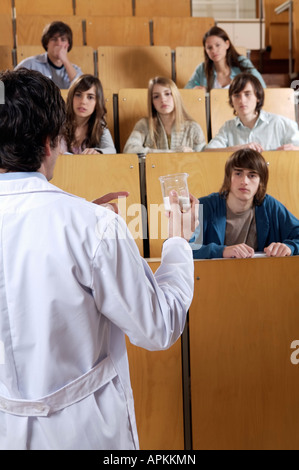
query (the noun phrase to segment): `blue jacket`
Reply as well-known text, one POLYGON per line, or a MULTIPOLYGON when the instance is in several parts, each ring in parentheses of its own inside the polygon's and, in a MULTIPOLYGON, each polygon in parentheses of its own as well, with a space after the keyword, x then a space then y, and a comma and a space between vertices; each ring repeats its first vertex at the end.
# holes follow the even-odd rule
MULTIPOLYGON (((262 204, 255 209, 257 235, 258 251, 263 252, 264 248, 275 242, 285 243, 291 249, 292 255, 299 255, 299 220, 285 208, 285 206, 267 194, 262 204)), ((193 250, 193 259, 223 258, 224 245, 226 226, 226 200, 218 193, 213 193, 208 196, 199 199, 203 212, 202 224, 199 225, 190 241, 191 246, 193 250), (198 241, 202 237, 201 246, 198 241)))

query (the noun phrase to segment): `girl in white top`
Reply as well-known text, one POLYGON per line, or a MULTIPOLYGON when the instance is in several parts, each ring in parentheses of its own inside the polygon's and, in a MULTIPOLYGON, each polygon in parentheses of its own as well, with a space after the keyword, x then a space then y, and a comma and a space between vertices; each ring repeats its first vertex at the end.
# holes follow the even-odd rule
POLYGON ((184 107, 180 93, 176 85, 171 79, 162 77, 157 77, 150 80, 148 88, 148 117, 143 118, 137 122, 130 136, 125 145, 123 153, 133 153, 144 154, 156 152, 198 152, 202 150, 206 144, 204 135, 200 126, 187 112, 184 107))
POLYGON ((66 122, 61 143, 60 153, 87 154, 95 154, 100 153, 111 154, 115 154, 116 151, 111 134, 107 127, 106 118, 107 110, 105 104, 104 95, 102 85, 99 79, 92 75, 86 74, 80 76, 71 86, 68 93, 66 107, 66 122))

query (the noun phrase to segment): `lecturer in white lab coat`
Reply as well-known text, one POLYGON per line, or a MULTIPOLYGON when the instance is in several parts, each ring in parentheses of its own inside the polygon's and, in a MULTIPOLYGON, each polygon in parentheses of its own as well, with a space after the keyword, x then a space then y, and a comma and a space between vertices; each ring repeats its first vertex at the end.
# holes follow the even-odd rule
POLYGON ((66 193, 49 183, 59 152, 59 135, 64 118, 64 102, 56 85, 37 71, 20 70, 1 72, 0 79, 5 85, 5 103, 0 108, 0 339, 5 355, 0 364, 0 449, 82 450, 113 449, 139 449, 125 340, 126 333, 132 343, 149 350, 168 349, 181 335, 193 294, 193 257, 188 241, 198 223, 195 198, 191 196, 191 210, 181 214, 176 193, 172 197, 169 238, 163 245, 161 264, 155 275, 143 259, 122 218, 113 211, 66 193))

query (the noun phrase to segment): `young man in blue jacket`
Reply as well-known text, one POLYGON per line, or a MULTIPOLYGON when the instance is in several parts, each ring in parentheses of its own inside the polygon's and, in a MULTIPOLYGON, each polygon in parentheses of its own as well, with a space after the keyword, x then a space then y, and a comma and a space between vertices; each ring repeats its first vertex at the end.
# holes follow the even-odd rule
POLYGON ((234 153, 226 162, 224 182, 219 192, 199 199, 199 203, 203 205, 203 224, 198 227, 190 241, 195 259, 219 258, 252 258, 255 252, 264 252, 266 256, 278 257, 295 255, 299 255, 299 220, 292 214, 277 200, 266 194, 268 179, 268 165, 260 153, 251 149, 241 149, 234 153), (200 235, 203 244, 197 244, 200 235))

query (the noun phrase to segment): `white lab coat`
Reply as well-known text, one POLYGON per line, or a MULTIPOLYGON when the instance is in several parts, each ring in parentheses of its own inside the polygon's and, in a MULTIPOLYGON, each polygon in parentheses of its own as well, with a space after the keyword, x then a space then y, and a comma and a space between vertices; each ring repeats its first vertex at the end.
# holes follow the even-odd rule
POLYGON ((155 275, 139 254, 137 247, 121 217, 106 209, 66 193, 47 182, 41 173, 17 174, 8 180, 0 180, 0 343, 4 348, 5 356, 0 364, 0 449, 138 449, 138 440, 125 340, 126 333, 132 343, 150 350, 167 349, 178 339, 183 330, 187 311, 193 297, 193 261, 191 249, 185 240, 178 238, 171 239, 164 243, 161 265, 155 275))

